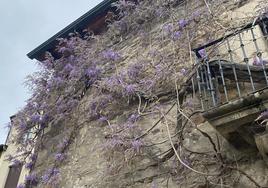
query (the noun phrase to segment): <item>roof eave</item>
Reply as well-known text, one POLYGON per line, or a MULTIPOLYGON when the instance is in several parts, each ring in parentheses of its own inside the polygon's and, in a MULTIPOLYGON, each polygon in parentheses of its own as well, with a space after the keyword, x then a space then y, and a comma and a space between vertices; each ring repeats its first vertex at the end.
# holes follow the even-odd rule
POLYGON ((111 6, 112 3, 116 1, 117 0, 105 0, 103 1, 95 7, 73 22, 69 25, 57 33, 46 41, 30 52, 26 55, 31 59, 37 59, 45 52, 49 49, 56 45, 56 39, 59 38, 67 37, 69 33, 74 32, 79 26, 80 25, 85 22, 90 22, 90 20, 92 20, 101 13, 108 11, 111 6))

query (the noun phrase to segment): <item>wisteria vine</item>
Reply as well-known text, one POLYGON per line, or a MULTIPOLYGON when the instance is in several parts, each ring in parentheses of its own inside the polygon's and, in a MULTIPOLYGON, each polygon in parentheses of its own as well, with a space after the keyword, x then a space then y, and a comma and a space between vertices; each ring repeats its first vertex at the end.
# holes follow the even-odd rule
MULTIPOLYGON (((88 120, 98 122, 100 126, 108 127, 109 133, 106 138, 107 142, 102 146, 107 155, 109 173, 116 173, 129 161, 145 152, 145 140, 141 137, 142 131, 138 124, 139 119, 144 118, 145 114, 158 112, 162 105, 157 102, 158 95, 167 92, 175 92, 175 83, 183 83, 194 65, 191 52, 192 48, 212 40, 225 33, 227 29, 240 24, 240 20, 231 22, 227 19, 222 19, 222 12, 235 5, 222 0, 212 1, 205 1, 157 0, 153 3, 149 0, 139 1, 131 1, 119 0, 113 4, 119 13, 108 20, 108 31, 94 36, 90 30, 82 36, 78 33, 71 33, 68 38, 58 39, 57 53, 61 54, 61 58, 57 59, 47 52, 44 62, 38 62, 40 71, 28 77, 28 85, 33 94, 23 109, 17 113, 12 126, 17 132, 14 142, 19 145, 16 155, 7 157, 15 167, 24 163, 30 174, 25 179, 25 183, 18 186, 22 188, 28 185, 34 186, 38 184, 43 184, 56 187, 61 180, 60 167, 61 163, 68 157, 66 153, 79 125, 63 128, 66 133, 54 151, 54 163, 41 176, 34 171, 34 167, 37 160, 38 151, 42 149, 42 141, 48 130, 56 129, 58 124, 67 119, 71 119, 74 111, 81 108, 85 96, 93 96, 91 101, 84 110, 88 120), (115 109, 119 107, 133 109, 124 122, 119 123, 112 121, 117 115, 115 109), (150 105, 146 106, 141 110, 136 108, 136 104, 141 100, 150 105), (119 163, 113 160, 119 153, 122 157, 119 163), (129 45, 128 41, 136 41, 129 45)), ((265 1, 259 4, 259 12, 263 15, 266 11, 267 4, 265 1)))

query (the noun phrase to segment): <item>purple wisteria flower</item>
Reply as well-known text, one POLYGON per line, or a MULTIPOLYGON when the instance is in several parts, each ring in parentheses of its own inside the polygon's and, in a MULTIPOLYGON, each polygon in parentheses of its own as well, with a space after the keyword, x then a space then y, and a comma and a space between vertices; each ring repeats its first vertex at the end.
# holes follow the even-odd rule
POLYGON ((163 73, 164 68, 163 65, 159 64, 154 66, 157 74, 160 75, 162 73, 163 73))
POLYGON ((137 152, 140 152, 140 150, 143 145, 144 144, 140 141, 142 140, 135 140, 131 141, 132 148, 137 152))
POLYGON ((24 131, 28 128, 27 127, 26 123, 22 122, 17 126, 19 127, 17 127, 19 131, 24 131))
POLYGON ((113 138, 108 140, 106 144, 107 147, 112 148, 118 147, 124 145, 124 142, 121 138, 117 137, 113 137, 113 138))
POLYGON ((268 118, 268 110, 267 110, 263 112, 262 111, 261 116, 264 118, 268 118))
POLYGON ((163 31, 166 33, 170 34, 172 32, 173 28, 173 27, 172 23, 169 23, 163 26, 163 31))
POLYGON ((132 84, 128 84, 130 85, 125 86, 125 93, 127 96, 131 96, 135 95, 136 89, 136 85, 132 84))
POLYGON ((101 69, 94 66, 95 67, 88 68, 85 72, 85 74, 88 78, 89 84, 92 84, 99 79, 101 73, 101 69))
POLYGON ((67 107, 66 106, 65 102, 64 102, 60 100, 56 102, 56 110, 57 114, 61 114, 65 112, 67 107))
POLYGON ((74 66, 69 63, 65 65, 63 69, 64 72, 68 73, 72 71, 74 67, 74 66))
POLYGON ((121 57, 121 55, 117 52, 114 51, 110 49, 102 52, 104 58, 105 58, 109 60, 116 61, 120 59, 121 57))
POLYGON ((70 55, 67 59, 68 59, 68 62, 75 62, 76 58, 74 55, 70 55))
POLYGON ((65 138, 58 144, 57 148, 60 149, 62 149, 66 147, 67 145, 68 147, 69 142, 67 138, 65 138))
POLYGON ((256 120, 263 120, 268 119, 268 110, 264 110, 266 111, 262 112, 256 120))
POLYGON ((182 159, 182 160, 186 165, 191 166, 191 161, 186 158, 182 159))
POLYGON ((30 169, 28 170, 32 170, 34 166, 34 162, 32 161, 29 162, 25 164, 25 168, 30 169))
POLYGON ((104 116, 101 116, 98 120, 102 123, 106 122, 107 120, 108 122, 108 118, 104 116))
POLYGON ((25 177, 25 181, 31 185, 37 185, 38 183, 38 178, 36 174, 30 174, 25 177))
POLYGON ((50 119, 49 115, 45 114, 44 113, 41 117, 40 122, 42 127, 44 127, 50 120, 50 119))
POLYGON ((62 46, 58 48, 58 52, 62 54, 69 54, 73 51, 69 48, 64 46, 62 46))
POLYGON ((63 161, 66 157, 66 155, 62 153, 57 153, 55 156, 55 160, 59 162, 63 161))
POLYGON ((29 158, 30 160, 35 161, 37 160, 37 154, 32 154, 29 158))
POLYGON ((141 80, 140 84, 142 85, 145 90, 151 90, 155 85, 155 81, 151 79, 146 79, 148 80, 143 79, 145 80, 141 80))
POLYGON ((74 35, 68 40, 66 40, 66 47, 70 49, 74 49, 76 45, 77 39, 78 38, 73 36, 76 34, 73 33, 68 34, 71 35, 69 36, 74 35))
POLYGON ((114 80, 113 81, 117 86, 117 84, 121 84, 121 85, 125 82, 123 80, 125 79, 125 75, 122 71, 119 75, 115 75, 110 78, 114 80))
POLYGON ((53 68, 53 62, 49 59, 45 59, 47 60, 42 61, 42 65, 44 66, 49 70, 53 68))
POLYGON ((184 19, 182 19, 178 21, 178 24, 181 29, 185 27, 188 23, 188 21, 184 19))
POLYGON ((70 78, 75 79, 79 79, 80 77, 80 73, 81 75, 80 69, 78 67, 74 67, 71 71, 70 74, 70 78))
POLYGON ((134 123, 139 120, 140 116, 139 114, 132 114, 128 119, 129 122, 134 123))
POLYGON ((131 122, 127 122, 126 124, 125 122, 125 127, 130 130, 127 131, 131 131, 133 130, 138 126, 136 124, 131 122))
POLYGON ((32 123, 40 123, 41 116, 36 114, 35 114, 30 117, 32 118, 30 118, 32 123))
POLYGON ((50 168, 52 169, 48 169, 41 178, 41 181, 46 184, 55 184, 53 185, 57 184, 57 182, 59 179, 60 172, 59 169, 55 168, 50 168))
POLYGON ((64 81, 61 77, 56 77, 53 79, 53 83, 48 83, 53 87, 54 86, 58 88, 58 87, 63 86, 61 85, 65 82, 64 81))
POLYGON ((141 72, 143 69, 144 68, 142 64, 134 63, 136 64, 133 64, 128 67, 127 74, 129 78, 129 79, 133 80, 137 80, 141 73, 141 72))
POLYGON ((198 51, 199 55, 203 58, 206 58, 207 56, 206 50, 204 49, 202 49, 198 51))
POLYGON ((42 182, 46 184, 49 183, 50 177, 50 173, 45 173, 41 178, 42 182))
POLYGON ((76 107, 79 103, 80 102, 76 99, 72 99, 68 100, 68 101, 66 105, 66 107, 70 110, 76 107))
POLYGON ((96 119, 100 118, 100 109, 96 106, 94 109, 92 104, 91 106, 90 104, 90 109, 89 114, 91 118, 96 119))
POLYGON ((15 188, 25 188, 25 185, 24 184, 20 184, 15 188))
POLYGON ((174 40, 178 40, 181 36, 181 32, 179 31, 177 31, 173 33, 173 38, 174 40))

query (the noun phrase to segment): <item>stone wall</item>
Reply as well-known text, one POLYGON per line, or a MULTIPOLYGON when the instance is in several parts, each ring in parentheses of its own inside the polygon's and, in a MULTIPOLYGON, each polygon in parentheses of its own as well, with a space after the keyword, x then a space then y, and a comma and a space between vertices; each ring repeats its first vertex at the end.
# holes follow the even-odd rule
MULTIPOLYGON (((179 169, 170 169, 175 160, 174 157, 164 162, 160 162, 160 157, 155 159, 154 154, 163 152, 171 149, 170 144, 168 141, 161 145, 157 145, 149 148, 145 148, 144 155, 140 156, 133 164, 126 164, 120 172, 114 175, 106 174, 107 170, 107 159, 102 149, 105 138, 102 127, 96 122, 92 122, 85 124, 78 134, 67 153, 67 158, 61 166, 61 183, 60 187, 69 188, 80 188, 84 187, 95 188, 101 188, 105 187, 110 188, 120 187, 151 188, 154 184, 158 187, 166 187, 167 183, 171 188, 179 187, 203 187, 205 177, 201 175, 194 173, 182 166, 179 169), (181 174, 177 172, 177 176, 173 177, 170 174, 174 173, 178 170, 181 174)), ((262 185, 268 185, 268 180, 267 176, 268 170, 260 155, 255 151, 251 154, 244 154, 239 152, 226 142, 226 140, 218 135, 218 134, 207 122, 198 126, 215 139, 215 134, 220 137, 221 151, 226 159, 237 161, 238 167, 262 185)), ((198 153, 213 153, 212 147, 207 138, 200 134, 197 130, 193 130, 184 141, 184 145, 191 151, 198 153)), ((148 143, 158 143, 162 141, 168 140, 167 131, 164 124, 160 123, 147 137, 148 143)), ((39 164, 36 165, 37 169, 43 170, 48 168, 51 164, 49 160, 51 157, 51 153, 41 152, 39 155, 39 164)), ((239 179, 234 187, 241 187, 250 188, 255 186, 244 175, 234 171, 233 175, 239 179)), ((142 127, 143 131, 151 127, 159 117, 148 117, 141 120, 140 124, 142 127)), ((170 121, 169 122, 171 130, 175 129, 176 109, 173 109, 167 117, 170 121)), ((46 151, 50 150, 57 137, 46 143, 48 147, 46 151)), ((212 164, 206 167, 210 169, 218 168, 212 164)), ((124 117, 123 114, 117 118, 124 117)))
MULTIPOLYGON (((178 134, 177 119, 178 115, 176 105, 172 105, 176 102, 176 94, 168 95, 158 99, 159 103, 149 103, 148 105, 156 105, 155 111, 151 113, 142 115, 142 118, 138 122, 139 129, 141 134, 148 132, 144 138, 144 145, 141 150, 139 155, 135 156, 130 152, 130 158, 126 158, 120 153, 115 153, 116 158, 109 162, 109 157, 104 149, 104 144, 109 136, 110 126, 95 120, 88 119, 87 110, 90 102, 96 97, 92 91, 87 91, 80 104, 69 118, 52 124, 54 128, 47 132, 43 139, 43 146, 39 149, 38 158, 35 169, 38 174, 53 166, 53 155, 56 150, 57 145, 70 129, 64 131, 64 127, 73 127, 76 131, 71 144, 66 152, 66 158, 63 163, 59 165, 61 172, 61 182, 59 187, 68 188, 136 188, 146 188, 167 187, 171 188, 180 187, 224 187, 228 186, 250 188, 255 186, 244 173, 253 178, 261 185, 268 185, 268 180, 267 176, 268 170, 257 151, 253 151, 252 154, 245 155, 237 151, 222 138, 202 117, 197 115, 193 117, 194 121, 198 126, 202 130, 210 135, 215 143, 219 142, 221 153, 226 161, 234 161, 241 171, 232 170, 224 171, 215 162, 215 152, 208 138, 198 131, 195 126, 187 124, 183 141, 184 148, 176 148, 179 150, 188 150, 188 154, 181 153, 182 158, 185 163, 203 173, 213 172, 213 175, 203 175, 196 173, 182 165, 177 165, 178 161, 172 149, 169 139, 168 129, 171 133, 171 135, 178 134), (113 171, 109 173, 109 165, 123 161, 122 165, 118 171, 113 171), (162 113, 168 112, 163 119, 161 112, 157 111, 157 105, 161 105, 162 113), (147 131, 158 122, 159 122, 152 130, 147 131), (201 160, 204 164, 197 164, 201 160), (215 185, 209 184, 209 182, 214 182, 215 185)), ((127 58, 120 62, 119 67, 124 67, 128 63, 151 50, 149 47, 145 48, 141 45, 142 39, 135 35, 131 35, 116 45, 116 49, 127 58)), ((110 124, 124 122, 134 109, 138 109, 139 105, 138 99, 137 101, 131 101, 131 105, 119 106, 110 109, 113 113, 110 124)), ((153 48, 171 53, 172 44, 167 42, 167 46, 159 46, 156 39, 153 34, 162 27, 162 24, 155 24, 151 29, 153 44, 153 48)), ((173 82, 165 88, 174 88, 173 82)), ((178 141, 176 136, 173 137, 174 144, 178 141)), ((186 110, 190 115, 192 112, 192 108, 186 110)), ((183 118, 183 122, 187 121, 183 118)))

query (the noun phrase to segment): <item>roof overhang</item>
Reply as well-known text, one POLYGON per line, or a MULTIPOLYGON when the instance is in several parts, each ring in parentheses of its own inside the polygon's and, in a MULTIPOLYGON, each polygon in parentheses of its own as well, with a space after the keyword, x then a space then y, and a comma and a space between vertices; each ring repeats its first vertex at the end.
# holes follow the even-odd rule
POLYGON ((88 28, 89 26, 98 20, 98 18, 102 16, 102 17, 106 15, 108 11, 112 10, 111 4, 117 0, 105 0, 79 18, 63 29, 43 43, 33 50, 26 55, 31 59, 36 59, 41 61, 45 58, 43 58, 45 52, 53 50, 57 44, 57 40, 55 39, 68 37, 68 34, 75 31, 79 33, 82 33, 84 29, 88 28))

